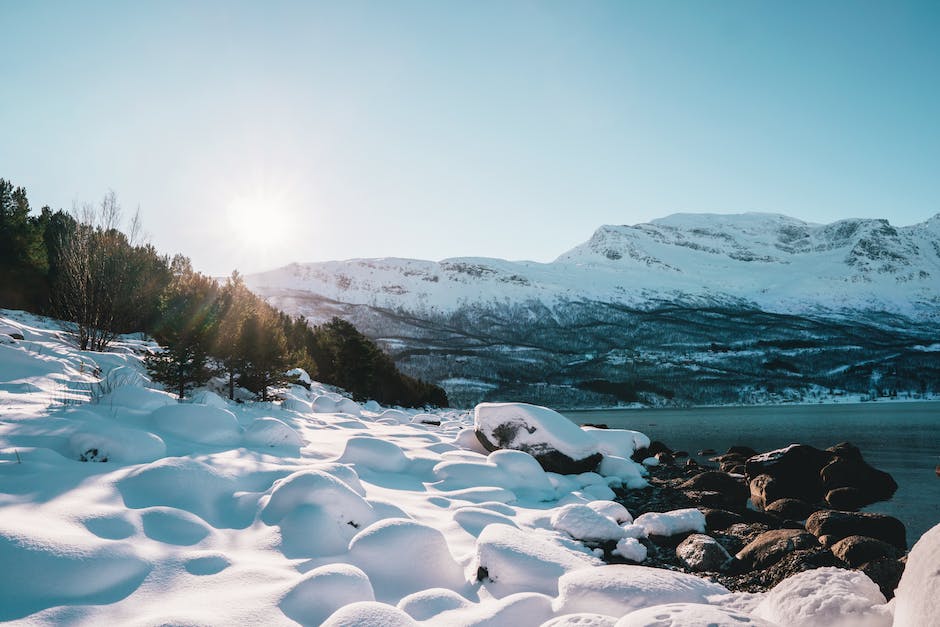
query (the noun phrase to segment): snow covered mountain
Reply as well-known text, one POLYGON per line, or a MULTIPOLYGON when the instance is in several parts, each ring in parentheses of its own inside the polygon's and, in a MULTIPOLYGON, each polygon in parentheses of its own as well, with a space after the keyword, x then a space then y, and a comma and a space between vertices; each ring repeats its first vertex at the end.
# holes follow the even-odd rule
MULTIPOLYGON (((771 349, 832 352, 833 346, 862 346, 856 356, 843 355, 828 364, 835 368, 853 369, 857 361, 876 360, 862 378, 879 378, 898 369, 880 358, 917 346, 933 346, 940 323, 940 213, 924 223, 896 228, 884 220, 850 219, 821 226, 780 215, 750 213, 737 215, 678 214, 636 226, 603 226, 587 241, 548 263, 458 257, 437 262, 391 258, 296 264, 246 278, 250 287, 287 311, 302 314, 316 322, 337 314, 350 318, 366 332, 384 342, 406 371, 442 382, 453 397, 469 385, 467 400, 500 397, 511 381, 541 385, 542 390, 512 388, 513 394, 533 400, 610 403, 611 390, 599 383, 584 387, 593 381, 621 384, 638 379, 623 369, 649 360, 690 361, 701 367, 736 361, 732 370, 751 369, 740 361, 761 342, 771 349), (694 356, 721 343, 721 360, 694 356), (873 335, 887 342, 885 356, 872 351, 873 335)), ((694 397, 649 380, 646 392, 659 398, 693 402, 735 398, 694 397)), ((863 382, 808 377, 815 385, 859 387, 863 382)), ((762 381, 753 376, 736 377, 735 390, 760 388, 762 381)), ((792 374, 812 375, 794 362, 792 374)), ((788 361, 775 352, 765 360, 788 361)), ((612 393, 621 401, 632 394, 612 393)))

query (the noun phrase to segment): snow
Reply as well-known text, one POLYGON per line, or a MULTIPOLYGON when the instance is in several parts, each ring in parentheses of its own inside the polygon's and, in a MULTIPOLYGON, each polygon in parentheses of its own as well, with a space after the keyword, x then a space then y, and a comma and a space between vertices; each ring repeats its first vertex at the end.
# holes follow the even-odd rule
POLYGON ((691 532, 705 533, 705 518, 703 513, 695 508, 687 508, 663 513, 648 512, 639 516, 634 520, 634 524, 644 529, 647 535, 670 536, 691 532))
POLYGON ((894 616, 894 627, 912 627, 929 624, 940 616, 940 558, 940 523, 929 530, 916 542, 908 556, 907 564, 896 592, 894 616))
POLYGON ((915 545, 895 604, 886 604, 875 586, 858 572, 821 569, 790 578, 765 595, 734 594, 707 580, 662 569, 604 564, 585 543, 616 542, 615 552, 634 562, 646 559, 645 536, 701 531, 704 519, 696 509, 632 517, 623 506, 609 500, 612 486, 644 487, 644 469, 626 456, 647 438, 624 430, 604 438, 560 421, 551 410, 511 404, 481 413, 534 417, 553 443, 574 454, 597 450, 605 456, 596 471, 567 476, 544 471, 532 455, 521 450, 482 451, 473 432, 474 416, 453 410, 406 411, 368 402, 361 405, 312 380, 310 392, 294 385, 285 392, 299 403, 288 409, 275 403, 230 403, 205 389, 181 403, 171 394, 150 388, 139 357, 155 345, 138 337, 119 337, 112 353, 77 351, 56 322, 17 312, 0 312, 0 321, 28 339, 0 346, 0 563, 0 618, 32 625, 115 624, 416 625, 608 625, 651 616, 664 624, 760 624, 880 627, 892 623, 910 627, 936 615, 937 528, 915 545), (440 427, 424 423, 428 416, 441 420, 440 427))
POLYGON ((477 405, 474 411, 474 427, 494 444, 504 439, 508 441, 506 448, 529 451, 536 454, 556 450, 575 460, 582 459, 598 452, 598 441, 567 418, 549 408, 523 403, 482 403, 477 405))
MULTIPOLYGON (((829 627, 888 627, 892 621, 891 616, 884 607, 885 599, 878 587, 864 573, 831 567, 825 567, 799 573, 783 581, 767 593, 753 611, 753 615, 789 627, 812 627, 820 624, 829 627)), ((924 626, 930 622, 910 623, 924 626)))
POLYGON ((734 610, 697 603, 671 603, 644 608, 625 615, 616 623, 616 627, 689 627, 744 627, 748 626, 759 627, 778 627, 775 623, 734 610))

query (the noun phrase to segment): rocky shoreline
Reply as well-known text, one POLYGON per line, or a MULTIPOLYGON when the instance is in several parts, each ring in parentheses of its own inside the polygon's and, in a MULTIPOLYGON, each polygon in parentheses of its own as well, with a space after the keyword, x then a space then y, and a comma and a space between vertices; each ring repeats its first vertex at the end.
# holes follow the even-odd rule
MULTIPOLYGON (((865 505, 889 498, 897 488, 891 476, 866 464, 859 449, 845 442, 823 450, 801 444, 763 453, 741 446, 731 447, 726 453, 711 458, 714 466, 700 465, 656 441, 634 454, 633 460, 645 463, 650 472, 648 488, 615 490, 618 501, 636 517, 651 512, 665 513, 692 508, 704 515, 705 533, 685 532, 668 536, 652 535, 642 540, 648 551, 643 564, 712 578, 732 591, 763 592, 800 571, 829 566, 862 571, 877 584, 887 599, 892 598, 905 566, 907 548, 905 527, 900 520, 886 515, 858 512, 865 505)), ((598 545, 608 563, 632 563, 613 552, 614 546, 598 545)))

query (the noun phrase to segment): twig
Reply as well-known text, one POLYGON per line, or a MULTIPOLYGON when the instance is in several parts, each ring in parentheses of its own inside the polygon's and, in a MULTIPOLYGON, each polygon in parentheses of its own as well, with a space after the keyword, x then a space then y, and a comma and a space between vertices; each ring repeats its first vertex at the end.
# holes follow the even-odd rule
POLYGON ((21 460, 17 449, 14 449, 14 452, 17 460, 17 464, 21 464, 21 460))

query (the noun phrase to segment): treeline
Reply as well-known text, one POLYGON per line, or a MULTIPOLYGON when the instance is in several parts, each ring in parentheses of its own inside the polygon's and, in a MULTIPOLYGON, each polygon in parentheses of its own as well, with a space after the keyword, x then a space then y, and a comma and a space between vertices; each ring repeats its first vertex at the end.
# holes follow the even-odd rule
POLYGON ((166 350, 146 358, 151 375, 181 397, 215 377, 223 377, 230 397, 234 398, 237 388, 244 388, 263 400, 271 399, 272 389, 289 382, 286 369, 299 366, 322 382, 346 388, 357 400, 374 399, 382 403, 413 407, 449 404, 443 389, 400 373, 387 355, 349 323, 336 318, 315 328, 274 308, 248 290, 236 271, 223 284, 194 270, 187 257, 162 255, 152 246, 139 242, 139 221, 134 217, 126 231, 122 228, 121 209, 113 192, 106 195, 97 207, 85 206, 71 213, 43 207, 37 216, 32 214, 25 191, 0 178, 0 306, 53 315, 74 324, 80 349, 102 351, 121 333, 143 331, 153 336, 166 350))

